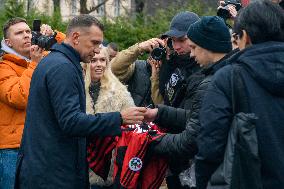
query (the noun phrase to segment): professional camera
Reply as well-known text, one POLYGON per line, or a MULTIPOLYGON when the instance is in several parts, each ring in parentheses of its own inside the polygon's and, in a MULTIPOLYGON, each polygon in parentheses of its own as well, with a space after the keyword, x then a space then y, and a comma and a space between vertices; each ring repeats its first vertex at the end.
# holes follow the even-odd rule
POLYGON ((164 56, 165 58, 166 52, 166 48, 161 45, 159 45, 159 47, 153 49, 151 53, 151 57, 155 60, 159 61, 163 59, 164 56))
MULTIPOLYGON (((165 46, 164 48, 163 46, 159 44, 159 47, 153 49, 153 51, 151 53, 151 57, 155 60, 159 61, 163 59, 166 55, 167 54, 167 50, 165 46)), ((172 43, 172 39, 170 38, 168 38, 167 41, 167 47, 171 49, 173 49, 172 43)))
POLYGON ((237 0, 227 0, 227 1, 225 0, 225 4, 224 4, 218 9, 217 14, 217 15, 225 20, 230 19, 228 18, 232 18, 231 17, 230 13, 228 9, 228 5, 234 5, 236 10, 237 11, 238 11, 242 8, 242 4, 237 0))
POLYGON ((32 37, 31 42, 33 45, 37 45, 42 48, 46 50, 49 50, 52 46, 53 45, 58 42, 55 40, 56 33, 55 31, 53 36, 46 36, 41 34, 40 32, 41 20, 34 20, 33 23, 32 37))

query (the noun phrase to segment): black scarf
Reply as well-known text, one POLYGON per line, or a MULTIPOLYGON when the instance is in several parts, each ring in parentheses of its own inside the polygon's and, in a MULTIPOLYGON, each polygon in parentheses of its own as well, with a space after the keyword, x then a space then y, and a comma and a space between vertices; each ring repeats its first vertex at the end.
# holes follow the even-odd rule
POLYGON ((99 94, 101 83, 99 82, 91 82, 90 86, 89 87, 89 93, 91 97, 92 101, 92 105, 94 112, 95 110, 95 105, 97 101, 99 94))

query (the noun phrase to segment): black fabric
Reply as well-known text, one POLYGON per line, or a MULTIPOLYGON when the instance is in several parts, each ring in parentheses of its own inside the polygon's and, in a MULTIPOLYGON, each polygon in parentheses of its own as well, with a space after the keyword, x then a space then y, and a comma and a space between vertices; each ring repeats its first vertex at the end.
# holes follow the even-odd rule
MULTIPOLYGON (((164 104, 167 105, 174 107, 179 107, 180 109, 183 105, 182 104, 186 92, 188 81, 189 83, 188 78, 194 73, 198 72, 200 69, 199 65, 195 62, 196 61, 188 56, 190 55, 179 55, 181 56, 176 56, 176 57, 172 63, 176 65, 169 75, 170 75, 164 85, 164 104)), ((163 89, 161 86, 160 90, 163 89)))
POLYGON ((166 128, 168 133, 172 133, 164 136, 158 145, 154 147, 155 152, 161 155, 166 155, 170 156, 175 153, 175 158, 184 158, 188 161, 189 158, 193 158, 193 156, 197 153, 197 149, 195 141, 200 129, 199 116, 199 111, 201 106, 202 100, 208 85, 210 82, 213 74, 219 69, 227 64, 226 59, 229 57, 225 57, 206 69, 204 69, 188 78, 189 81, 187 87, 186 93, 183 102, 185 106, 181 109, 182 108, 176 108, 163 105, 158 105, 158 112, 157 119, 154 121, 161 127, 166 128))
POLYGON ((128 81, 127 83, 129 92, 130 92, 136 106, 146 106, 150 104, 152 104, 151 93, 151 83, 150 79, 151 75, 151 66, 146 62, 148 61, 141 60, 137 60, 135 63, 135 68, 134 72, 132 76, 128 81))
MULTIPOLYGON (((249 109, 259 118, 256 122, 256 132, 258 141, 259 153, 261 164, 261 181, 264 188, 284 188, 284 182, 282 175, 284 175, 284 151, 283 147, 284 143, 284 128, 282 127, 284 111, 284 92, 283 88, 284 84, 284 46, 283 42, 274 42, 272 41, 259 44, 255 44, 241 51, 233 56, 230 61, 233 64, 237 64, 241 67, 240 74, 243 79, 247 96, 249 100, 249 109)), ((230 81, 232 66, 231 64, 219 70, 215 75, 204 98, 200 114, 201 130, 198 140, 198 151, 196 165, 196 177, 201 189, 205 188, 210 177, 223 160, 225 148, 232 119, 232 105, 230 100, 232 87, 230 81)))
POLYGON ((163 127, 166 127, 171 134, 166 134, 160 141, 157 145, 153 147, 153 151, 158 154, 172 158, 171 169, 175 175, 188 168, 189 168, 189 159, 193 158, 198 151, 196 141, 196 139, 200 131, 199 113, 201 106, 203 97, 211 80, 213 74, 219 69, 226 65, 227 65, 227 60, 233 53, 226 56, 219 61, 207 68, 202 70, 199 72, 192 75, 188 78, 187 90, 182 104, 185 110, 176 109, 171 107, 162 107, 158 109, 158 114, 157 123, 163 127), (185 115, 184 119, 180 118, 185 115))
POLYGON ((165 58, 162 62, 162 64, 160 68, 159 75, 159 89, 160 93, 164 99, 166 81, 167 83, 169 79, 173 71, 174 71, 178 64, 174 63, 180 61, 175 61, 175 60, 180 57, 175 54, 174 54, 170 56, 169 60, 165 60, 165 58))
POLYGON ((94 111, 95 109, 95 105, 97 101, 99 95, 101 83, 99 82, 91 82, 90 86, 89 87, 89 93, 91 97, 92 101, 92 105, 94 111))
POLYGON ((123 164, 123 160, 124 160, 127 149, 127 146, 122 146, 118 148, 117 151, 116 159, 116 163, 119 168, 117 174, 114 179, 113 189, 125 189, 123 188, 125 187, 121 186, 120 181, 120 177, 122 169, 123 164))
POLYGON ((228 53, 233 50, 232 49, 231 36, 229 30, 229 29, 226 25, 223 19, 217 16, 204 16, 198 21, 191 25, 187 33, 188 38, 196 44, 201 47, 214 52, 227 53, 228 53))
POLYGON ((115 136, 121 134, 120 124, 121 120, 119 112, 91 115, 85 113, 86 109, 85 88, 82 69, 80 62, 80 55, 70 46, 63 43, 54 45, 51 51, 38 65, 33 74, 31 82, 25 124, 21 146, 20 147, 17 168, 16 188, 43 189, 43 188, 56 189, 61 188, 76 189, 80 188, 85 189, 89 189, 87 158, 86 140, 85 136, 115 136))
POLYGON ((260 160, 258 156, 258 145, 256 133, 255 123, 258 118, 253 114, 249 113, 249 102, 246 94, 245 93, 245 87, 242 80, 241 76, 239 74, 238 67, 234 66, 233 72, 231 76, 232 94, 232 104, 233 114, 235 115, 230 128, 226 149, 223 162, 214 173, 211 178, 208 189, 211 188, 221 187, 233 189, 247 188, 254 189, 261 189, 262 187, 260 180, 261 180, 260 172, 260 160))

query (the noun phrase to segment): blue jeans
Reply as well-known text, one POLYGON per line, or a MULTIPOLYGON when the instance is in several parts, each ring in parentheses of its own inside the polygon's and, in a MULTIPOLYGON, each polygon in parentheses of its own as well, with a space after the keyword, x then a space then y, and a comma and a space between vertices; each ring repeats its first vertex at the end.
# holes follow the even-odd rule
POLYGON ((14 188, 15 176, 16 165, 18 152, 18 149, 0 149, 0 189, 12 189, 14 188))

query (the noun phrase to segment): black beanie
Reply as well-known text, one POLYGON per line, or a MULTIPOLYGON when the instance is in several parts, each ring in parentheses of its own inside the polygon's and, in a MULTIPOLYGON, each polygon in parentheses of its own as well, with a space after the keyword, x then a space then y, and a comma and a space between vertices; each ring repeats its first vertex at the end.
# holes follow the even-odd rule
POLYGON ((231 51, 232 50, 232 46, 230 33, 228 28, 222 18, 221 18, 217 16, 204 16, 198 21, 191 25, 187 33, 188 38, 199 46, 205 49, 209 50, 213 52, 227 53, 231 51))

